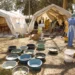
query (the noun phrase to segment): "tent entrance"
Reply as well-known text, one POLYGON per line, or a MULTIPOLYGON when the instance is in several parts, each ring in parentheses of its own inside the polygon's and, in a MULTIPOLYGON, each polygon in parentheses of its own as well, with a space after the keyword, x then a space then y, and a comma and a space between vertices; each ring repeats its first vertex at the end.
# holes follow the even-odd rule
MULTIPOLYGON (((38 22, 40 21, 43 20, 44 27, 43 27, 43 32, 49 32, 51 34, 61 35, 64 36, 65 32, 67 33, 68 30, 68 21, 67 21, 67 16, 66 15, 62 15, 60 14, 59 13, 57 14, 56 12, 52 11, 52 10, 48 11, 48 12, 41 15, 36 18, 35 22, 34 22, 34 31, 36 26, 39 26, 40 23, 38 22), (67 28, 65 29, 65 28, 67 28), (54 12, 54 13, 53 13, 54 12), (37 21, 37 22, 36 22, 37 21), (37 23, 38 23, 38 24, 37 23)), ((38 28, 38 27, 37 28, 38 28)), ((37 29, 38 30, 38 29, 37 29)))
POLYGON ((7 23, 5 19, 5 18, 0 16, 0 34, 11 34, 11 32, 10 28, 9 28, 7 23))

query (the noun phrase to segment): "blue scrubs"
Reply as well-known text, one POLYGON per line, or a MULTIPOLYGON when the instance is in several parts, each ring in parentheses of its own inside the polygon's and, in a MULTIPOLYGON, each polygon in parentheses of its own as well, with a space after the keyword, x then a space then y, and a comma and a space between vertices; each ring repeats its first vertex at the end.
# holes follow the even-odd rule
POLYGON ((74 30, 73 26, 75 25, 75 18, 71 18, 67 21, 69 22, 69 26, 68 37, 68 46, 71 47, 73 43, 74 35, 74 30), (71 26, 72 26, 72 27, 71 28, 71 26))
POLYGON ((70 46, 71 47, 73 42, 74 36, 74 32, 72 28, 69 32, 68 37, 68 46, 70 46))

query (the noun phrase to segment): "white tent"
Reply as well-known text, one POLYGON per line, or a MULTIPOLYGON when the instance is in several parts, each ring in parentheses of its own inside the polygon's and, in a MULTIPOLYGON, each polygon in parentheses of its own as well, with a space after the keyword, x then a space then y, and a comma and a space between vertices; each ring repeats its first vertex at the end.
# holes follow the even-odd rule
MULTIPOLYGON (((71 13, 63 8, 58 6, 54 4, 52 4, 48 6, 35 13, 33 16, 30 24, 28 30, 29 34, 34 28, 34 23, 37 18, 41 17, 46 17, 51 19, 52 21, 55 17, 56 18, 60 15, 64 15, 68 18, 71 17, 71 13)), ((44 18, 44 19, 45 19, 46 18, 44 18)))
POLYGON ((25 17, 21 14, 15 11, 15 12, 5 11, 5 10, 0 9, 0 17, 5 19, 5 21, 3 21, 3 23, 0 22, 0 27, 1 25, 6 24, 8 26, 12 34, 15 34, 16 32, 22 34, 26 33, 27 30, 27 25, 25 21, 25 17), (6 23, 5 23, 6 22, 6 23))

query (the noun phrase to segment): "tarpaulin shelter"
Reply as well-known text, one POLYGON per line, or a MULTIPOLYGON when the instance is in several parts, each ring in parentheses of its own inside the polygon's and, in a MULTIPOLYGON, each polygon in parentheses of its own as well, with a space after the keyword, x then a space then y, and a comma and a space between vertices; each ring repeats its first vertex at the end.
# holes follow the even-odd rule
POLYGON ((17 33, 22 34, 26 33, 27 28, 27 24, 26 24, 24 15, 21 14, 15 11, 14 12, 8 11, 7 11, 0 9, 0 33, 10 32, 12 34, 16 34, 17 33))
POLYGON ((55 18, 59 20, 59 23, 61 21, 63 16, 67 16, 65 17, 67 18, 71 17, 71 13, 63 8, 58 6, 54 4, 52 4, 36 12, 33 16, 29 26, 28 31, 29 33, 33 31, 34 28, 34 24, 36 20, 42 17, 44 17, 45 20, 46 17, 52 20, 56 19, 55 18))

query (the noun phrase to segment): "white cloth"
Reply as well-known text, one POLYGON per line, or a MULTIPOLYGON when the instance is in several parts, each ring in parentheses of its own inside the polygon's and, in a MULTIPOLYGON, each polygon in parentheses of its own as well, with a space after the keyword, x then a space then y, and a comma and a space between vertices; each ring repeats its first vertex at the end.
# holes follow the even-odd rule
POLYGON ((75 25, 70 25, 68 30, 67 37, 69 34, 69 32, 71 32, 72 29, 74 32, 74 39, 75 37, 75 25))
POLYGON ((39 27, 45 27, 45 25, 46 24, 43 23, 39 24, 39 27))

